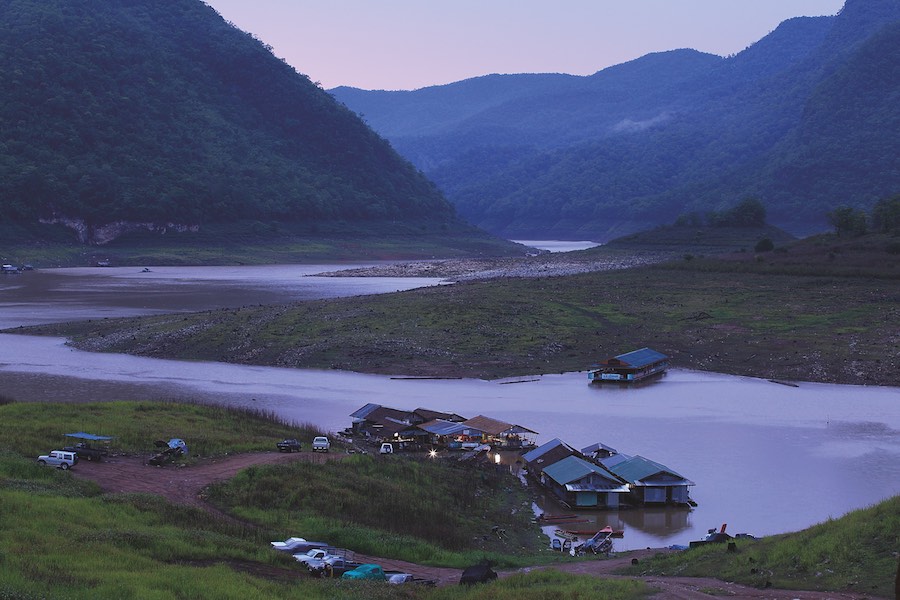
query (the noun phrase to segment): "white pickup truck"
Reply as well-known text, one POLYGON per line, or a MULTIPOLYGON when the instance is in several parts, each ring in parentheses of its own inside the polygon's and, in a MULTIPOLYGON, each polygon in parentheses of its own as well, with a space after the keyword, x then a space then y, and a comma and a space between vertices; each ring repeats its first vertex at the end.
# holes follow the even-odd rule
POLYGON ((330 442, 328 438, 324 436, 318 436, 313 439, 312 446, 312 450, 315 452, 323 452, 327 453, 330 449, 330 442))

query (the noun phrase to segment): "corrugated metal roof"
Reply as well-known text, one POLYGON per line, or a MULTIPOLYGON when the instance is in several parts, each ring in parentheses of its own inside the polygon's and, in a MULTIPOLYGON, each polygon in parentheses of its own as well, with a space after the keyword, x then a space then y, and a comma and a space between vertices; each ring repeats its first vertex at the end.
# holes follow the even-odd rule
MULTIPOLYGON (((632 483, 638 483, 643 480, 662 473, 667 473, 684 482, 689 485, 693 485, 682 476, 664 465, 637 455, 627 460, 611 466, 604 461, 604 465, 611 471, 620 477, 632 483)), ((672 482, 669 484, 673 485, 678 482, 672 482)))
POLYGON ((642 348, 637 350, 616 356, 615 358, 634 367, 641 367, 663 360, 667 360, 668 356, 649 348, 642 348))
POLYGON ((450 421, 462 421, 466 419, 454 413, 445 413, 421 407, 414 409, 413 413, 428 421, 439 419, 450 421))
POLYGON ((619 453, 603 459, 599 461, 602 465, 608 469, 612 470, 612 466, 617 465, 628 460, 632 458, 630 455, 619 453))
POLYGON ((616 485, 616 487, 621 486, 620 482, 616 481, 615 477, 600 467, 575 456, 571 456, 542 469, 545 474, 561 485, 566 485, 576 481, 594 473, 616 485))
POLYGON ((600 450, 604 450, 612 454, 618 453, 615 449, 605 445, 601 443, 596 443, 582 449, 581 448, 581 453, 587 455, 591 454, 600 450))
POLYGON ((64 436, 93 441, 106 441, 114 439, 112 436, 104 436, 86 433, 84 432, 78 432, 74 433, 68 433, 64 436))
POLYGON ((370 413, 374 410, 380 407, 381 405, 373 403, 368 403, 361 408, 351 414, 350 416, 356 419, 363 419, 370 413))
POLYGON ((522 457, 527 463, 533 462, 554 448, 562 446, 571 450, 574 452, 572 448, 557 438, 549 441, 534 449, 524 454, 522 457))
POLYGON ((465 424, 469 426, 480 430, 491 435, 499 435, 507 431, 513 427, 514 425, 481 415, 479 415, 463 422, 465 424))
POLYGON ((466 430, 473 430, 474 428, 463 423, 453 422, 438 419, 430 422, 420 424, 418 427, 432 434, 441 436, 456 435, 461 433, 466 430))
POLYGON ((485 415, 479 415, 463 422, 490 435, 495 435, 519 433, 538 433, 519 425, 515 425, 484 416, 485 415))

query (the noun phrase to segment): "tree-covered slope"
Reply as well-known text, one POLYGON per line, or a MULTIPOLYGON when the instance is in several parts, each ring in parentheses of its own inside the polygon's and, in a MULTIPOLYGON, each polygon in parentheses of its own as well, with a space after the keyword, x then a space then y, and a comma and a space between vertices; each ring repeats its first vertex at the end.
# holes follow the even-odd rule
POLYGON ((122 220, 196 224, 267 218, 287 221, 405 219, 455 220, 453 209, 434 186, 354 114, 274 55, 266 45, 223 20, 212 8, 197 0, 120 0, 88 3, 63 0, 3 0, 0 4, 0 220, 28 222, 51 218, 79 219, 92 226, 122 220))
POLYGON ((652 55, 599 72, 576 85, 568 79, 553 92, 545 89, 508 98, 457 123, 445 122, 439 133, 423 125, 420 135, 386 133, 394 146, 429 175, 469 220, 489 230, 520 239, 542 236, 606 239, 672 220, 684 212, 718 210, 750 195, 761 198, 774 222, 800 234, 823 227, 825 213, 841 203, 865 207, 899 189, 896 123, 900 116, 898 63, 891 26, 900 20, 900 4, 895 0, 849 0, 837 17, 793 18, 739 54, 724 59, 684 50, 652 55))

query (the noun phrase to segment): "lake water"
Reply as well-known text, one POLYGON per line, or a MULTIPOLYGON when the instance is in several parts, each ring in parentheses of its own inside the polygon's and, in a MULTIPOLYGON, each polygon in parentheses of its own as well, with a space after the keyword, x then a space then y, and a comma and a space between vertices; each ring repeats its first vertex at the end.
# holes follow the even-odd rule
MULTIPOLYGON (((592 522, 626 530, 625 538, 614 542, 617 550, 686 543, 727 522, 729 531, 765 535, 800 529, 900 493, 900 389, 801 383, 795 388, 762 380, 674 369, 658 382, 635 389, 589 385, 585 373, 554 374, 499 381, 395 379, 389 377, 331 371, 285 369, 152 359, 112 354, 89 354, 68 347, 60 339, 4 334, 0 336, 0 393, 22 400, 45 401, 173 398, 208 401, 270 410, 290 420, 314 423, 328 430, 341 430, 350 424, 349 414, 369 401, 407 410, 422 406, 472 416, 483 414, 536 430, 538 443, 557 437, 577 448, 598 442, 661 462, 696 483, 690 495, 700 504, 694 509, 640 509, 587 513, 592 522)), ((150 273, 93 269, 38 272, 0 278, 0 319, 4 326, 79 318, 182 310, 347 295, 354 289, 369 293, 438 283, 434 280, 356 281, 357 289, 343 278, 299 278, 293 267, 241 267, 237 268, 152 268, 150 273)), ((322 265, 296 268, 311 273, 331 270, 322 265)))
POLYGON ((543 240, 513 240, 517 243, 530 247, 548 251, 553 253, 558 252, 567 252, 579 250, 583 250, 599 246, 600 244, 590 241, 565 241, 543 240))

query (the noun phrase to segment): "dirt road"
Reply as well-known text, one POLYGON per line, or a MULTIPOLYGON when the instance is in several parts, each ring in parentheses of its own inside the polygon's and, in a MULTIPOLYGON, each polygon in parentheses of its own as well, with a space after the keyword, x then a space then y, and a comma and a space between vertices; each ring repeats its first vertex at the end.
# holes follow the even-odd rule
MULTIPOLYGON (((157 467, 145 465, 145 457, 113 456, 100 463, 82 461, 71 471, 74 476, 96 482, 107 493, 144 493, 161 495, 173 503, 199 507, 221 515, 215 508, 204 502, 202 492, 208 485, 228 479, 244 468, 264 464, 277 464, 300 460, 318 462, 339 458, 338 454, 264 452, 237 455, 206 460, 188 467, 163 466, 157 467)), ((638 577, 651 587, 660 591, 653 598, 657 600, 710 600, 724 596, 738 600, 862 600, 871 596, 837 593, 811 592, 753 588, 706 578, 638 577)), ((565 572, 619 578, 611 573, 636 559, 640 561, 664 550, 648 549, 624 553, 607 560, 566 563, 549 567, 538 567, 499 572, 500 577, 541 568, 553 568, 565 572)), ((457 585, 461 574, 459 569, 431 567, 396 560, 357 554, 357 559, 363 562, 375 562, 387 569, 409 572, 416 576, 436 580, 439 585, 457 585)), ((272 568, 256 568, 246 565, 232 565, 236 568, 249 570, 262 575, 280 579, 295 579, 300 571, 272 568)))

